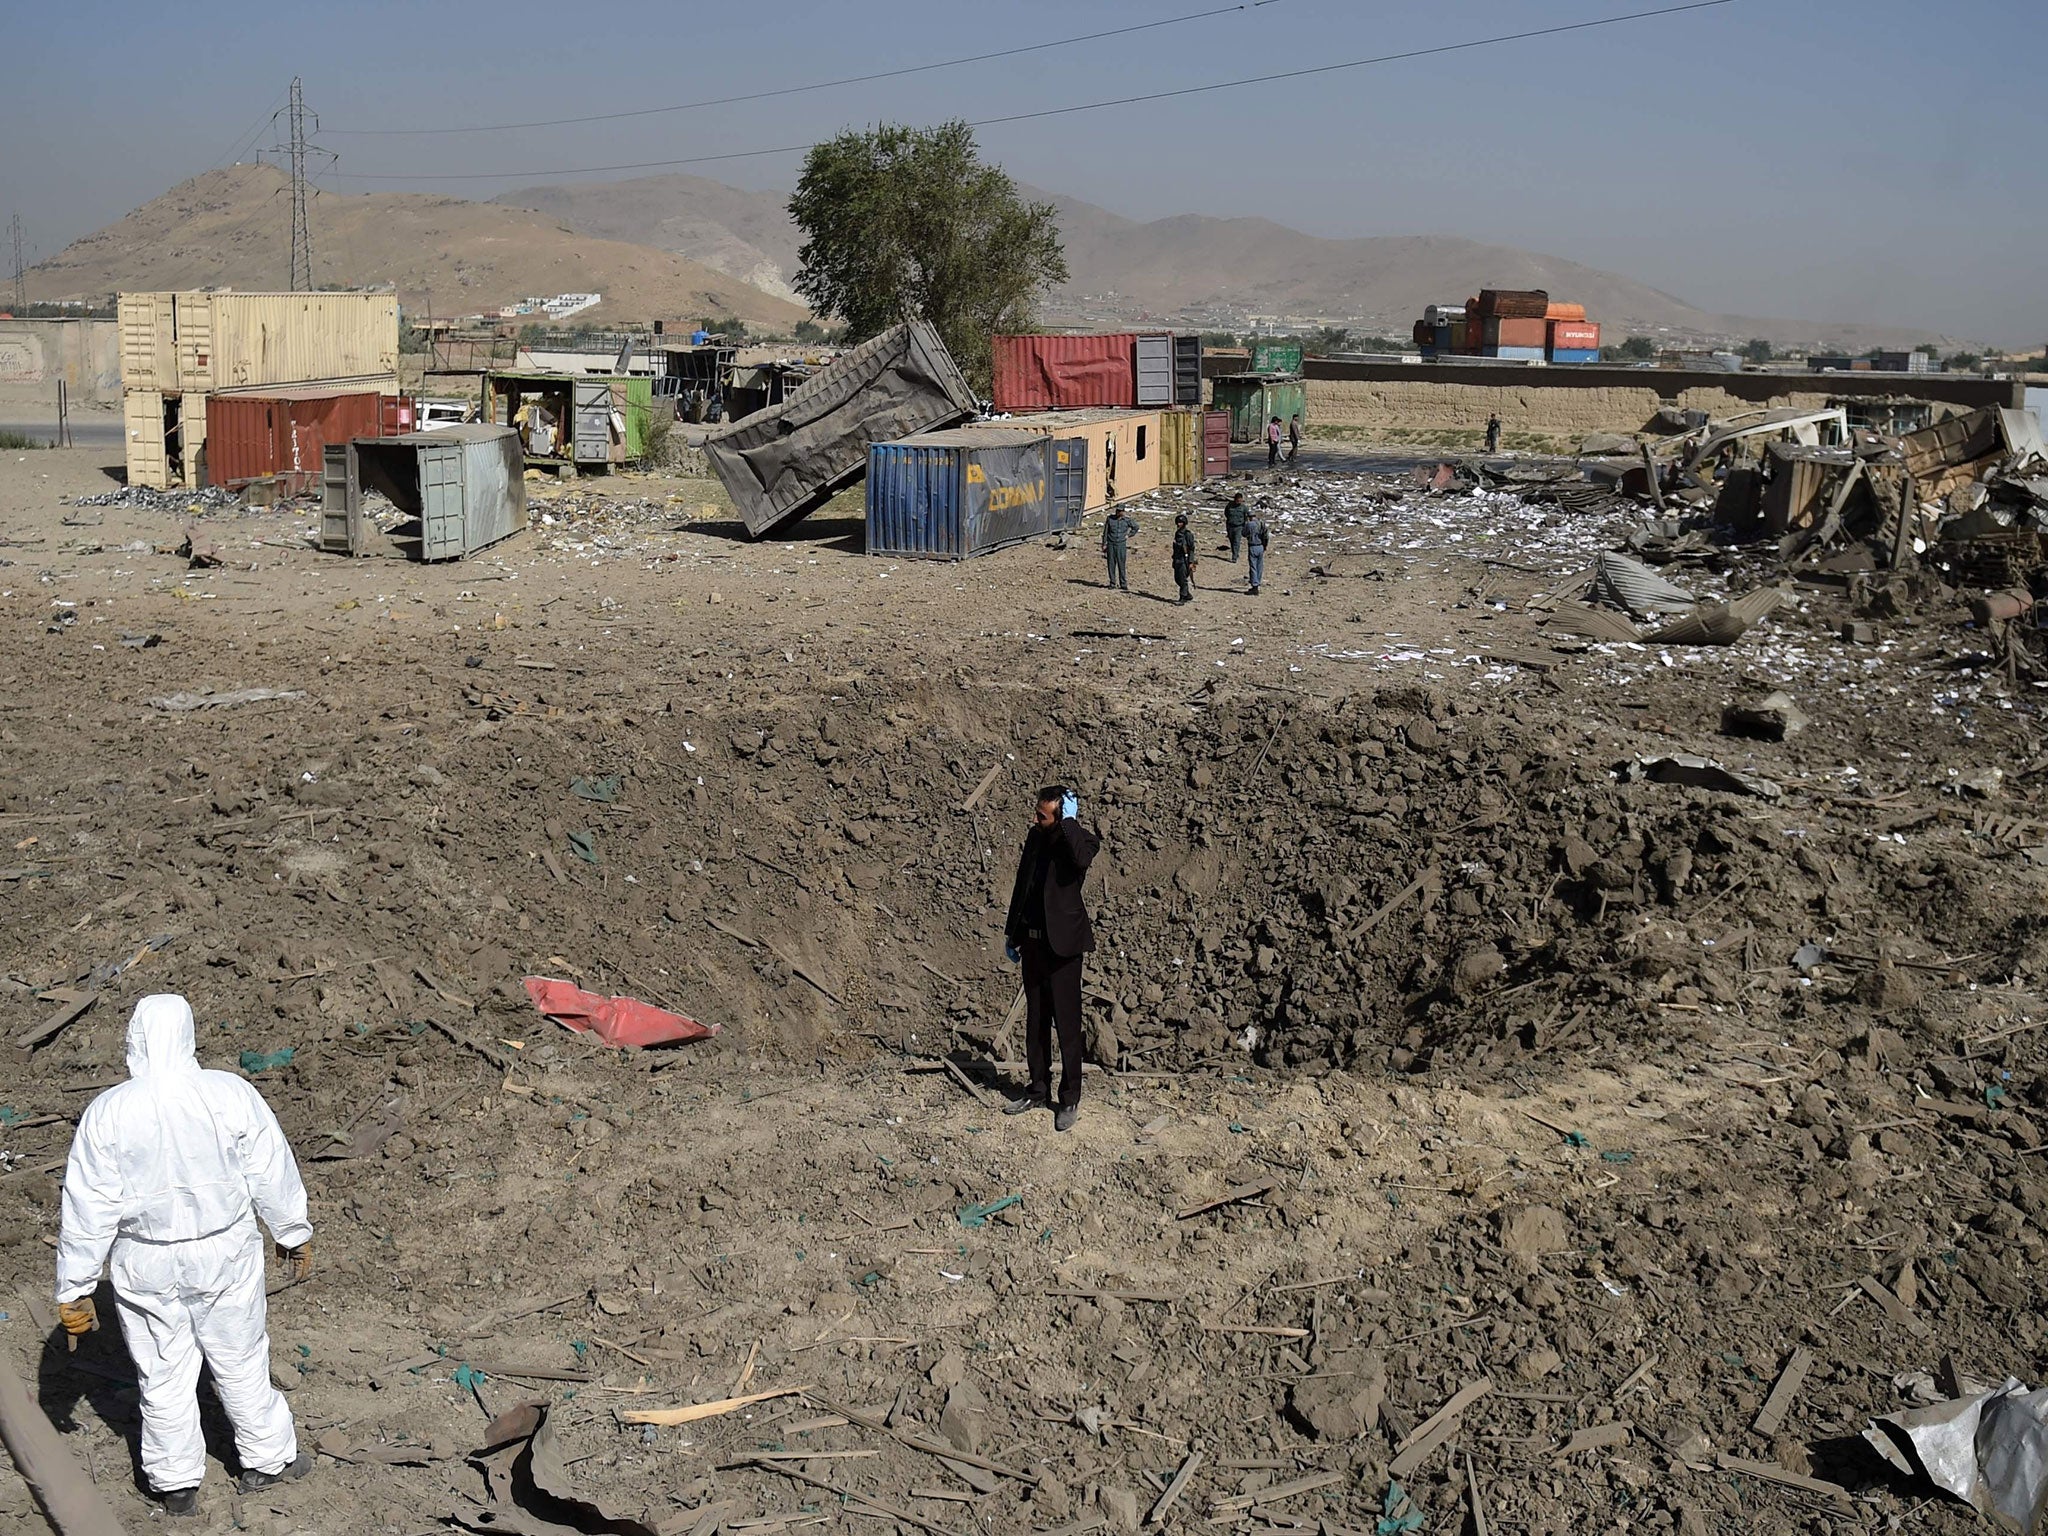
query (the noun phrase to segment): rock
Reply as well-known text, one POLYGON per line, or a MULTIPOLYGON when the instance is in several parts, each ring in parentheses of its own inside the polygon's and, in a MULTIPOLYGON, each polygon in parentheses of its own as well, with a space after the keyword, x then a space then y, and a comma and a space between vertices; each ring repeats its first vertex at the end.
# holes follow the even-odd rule
POLYGON ((1555 1372, 1561 1367, 1562 1359, 1556 1351, 1546 1346, 1538 1346, 1525 1352, 1515 1360, 1513 1368, 1517 1376, 1524 1381, 1534 1383, 1555 1372))
POLYGON ((929 1381, 942 1391, 948 1391, 966 1378, 965 1358, 957 1351, 949 1349, 944 1352, 928 1374, 929 1381))
POLYGON ((978 1389, 969 1381, 962 1379, 949 1388, 940 1419, 940 1429, 943 1436, 957 1450, 972 1453, 978 1451, 987 1438, 989 1405, 978 1389))
POLYGON ((1098 1492, 1098 1504, 1113 1530, 1126 1533, 1136 1532, 1139 1527, 1140 1509, 1136 1493, 1128 1488, 1104 1486, 1098 1492))
POLYGON ((1426 719, 1417 719, 1409 723, 1404 730, 1405 740, 1411 749, 1419 751, 1432 750, 1440 744, 1441 734, 1435 725, 1426 719))
POLYGON ((1917 1005, 1922 999, 1921 987, 1908 973, 1886 962, 1881 963, 1863 973, 1855 983, 1852 994, 1855 1001, 1876 1011, 1890 1013, 1917 1005))
POLYGON ((1500 975, 1506 968, 1506 961, 1497 948, 1490 943, 1477 946, 1463 953, 1454 965, 1447 981, 1447 988, 1454 997, 1463 998, 1469 996, 1500 975))
POLYGON ((447 782, 445 776, 430 764, 420 763, 413 766, 408 775, 411 782, 422 787, 433 788, 443 787, 447 782))
POLYGON ((1380 1354, 1362 1352, 1332 1356, 1325 1364, 1325 1372, 1292 1382, 1288 1396, 1288 1413, 1304 1431, 1319 1440, 1351 1440, 1374 1428, 1379 1420, 1385 1392, 1385 1366, 1380 1354))
POLYGON ((1568 1231, 1563 1216, 1553 1208, 1541 1205, 1502 1208, 1496 1215, 1498 1241, 1504 1255, 1518 1268, 1531 1273, 1541 1267, 1542 1256, 1568 1247, 1568 1231))

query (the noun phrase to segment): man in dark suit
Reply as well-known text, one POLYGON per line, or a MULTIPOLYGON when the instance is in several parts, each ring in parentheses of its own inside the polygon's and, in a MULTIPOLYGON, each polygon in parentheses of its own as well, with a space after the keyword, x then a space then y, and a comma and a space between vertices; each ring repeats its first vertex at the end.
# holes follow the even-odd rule
POLYGON ((1097 834, 1078 823, 1078 800, 1065 786, 1053 785, 1039 790, 1034 823, 1024 841, 1006 924, 1006 955, 1021 966, 1027 1009, 1026 1032, 1029 1081, 1025 1093, 1007 1104, 1004 1113, 1019 1114, 1051 1104, 1051 1035, 1057 1024, 1062 1074, 1054 1125, 1057 1132, 1067 1132, 1077 1119, 1083 1071, 1082 972, 1084 955, 1095 947, 1092 929, 1082 895, 1082 884, 1101 843, 1097 834))

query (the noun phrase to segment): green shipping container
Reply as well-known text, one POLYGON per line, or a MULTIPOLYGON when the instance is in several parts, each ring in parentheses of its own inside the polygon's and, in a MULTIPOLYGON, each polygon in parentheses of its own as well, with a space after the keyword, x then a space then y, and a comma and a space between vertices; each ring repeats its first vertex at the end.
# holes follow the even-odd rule
POLYGON ((1230 415, 1230 438, 1233 443, 1262 441, 1266 423, 1276 415, 1284 427, 1295 414, 1301 416, 1305 431, 1307 424, 1305 382, 1300 378, 1248 374, 1217 377, 1211 381, 1213 406, 1230 415))
POLYGON ((1303 345, 1300 341, 1274 340, 1255 340, 1252 345, 1250 372, 1257 374, 1300 374, 1303 362, 1303 345))

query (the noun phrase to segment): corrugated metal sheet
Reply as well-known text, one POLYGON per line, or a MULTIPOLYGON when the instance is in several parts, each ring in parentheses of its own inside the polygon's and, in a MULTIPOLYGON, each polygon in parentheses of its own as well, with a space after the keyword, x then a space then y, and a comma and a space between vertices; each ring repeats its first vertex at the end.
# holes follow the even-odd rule
POLYGON ((935 331, 923 321, 891 329, 852 350, 813 377, 786 400, 706 438, 705 455, 739 511, 750 536, 758 537, 799 520, 865 472, 869 444, 950 425, 975 414, 978 402, 935 331))
POLYGON ((331 392, 301 386, 269 394, 219 393, 210 398, 207 421, 206 458, 208 484, 232 488, 260 479, 280 476, 288 493, 299 494, 321 480, 324 447, 359 437, 377 437, 385 435, 385 397, 377 391, 331 392))
POLYGON ((1477 297, 1475 310, 1483 318, 1510 318, 1547 320, 1550 306, 1547 290, 1504 290, 1482 289, 1477 297))
POLYGON ((1489 318, 1483 322, 1483 343, 1488 346, 1511 347, 1533 347, 1540 350, 1547 344, 1549 337, 1547 322, 1540 318, 1489 318))
POLYGON ((1478 349, 1477 355, 1504 360, 1535 361, 1545 361, 1545 349, 1541 346, 1503 346, 1487 345, 1478 349))
POLYGON ((1549 325, 1548 342, 1551 347, 1578 350, 1599 348, 1601 342, 1601 330, 1597 323, 1578 321, 1551 321, 1549 325))
POLYGON ((1556 348, 1549 353, 1549 360, 1554 363, 1564 365, 1575 365, 1597 363, 1601 360, 1601 352, 1599 348, 1583 349, 1556 348))
POLYGON ((1303 345, 1299 341, 1255 339, 1252 345, 1249 372, 1258 374, 1273 373, 1300 373, 1303 359, 1303 345))
POLYGON ((1053 438, 1051 447, 1055 513, 1061 528, 1077 527, 1087 509, 1089 447, 1085 438, 1053 438))
POLYGON ((1012 430, 965 428, 870 445, 867 477, 867 549, 870 554, 960 560, 1078 523, 1063 520, 1053 474, 1053 440, 1047 435, 1022 435, 1012 430))
POLYGON ((124 388, 159 390, 177 387, 173 360, 174 334, 171 295, 167 293, 119 294, 117 302, 117 321, 120 337, 122 381, 124 388))
POLYGON ((994 335, 992 404, 999 411, 1029 411, 1084 408, 1130 408, 1137 405, 1136 334, 1122 333, 1076 335, 994 335))

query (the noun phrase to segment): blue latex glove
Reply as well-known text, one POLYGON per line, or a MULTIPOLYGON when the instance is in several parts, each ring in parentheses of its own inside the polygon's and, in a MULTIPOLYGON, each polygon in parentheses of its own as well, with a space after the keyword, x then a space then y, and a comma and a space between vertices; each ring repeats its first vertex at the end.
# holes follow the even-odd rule
POLYGON ((1020 951, 1014 941, 1005 941, 1005 957, 1011 964, 1018 964, 1021 960, 1020 951))
POLYGON ((1076 795, 1070 792, 1062 799, 1061 814, 1063 819, 1073 819, 1078 817, 1078 800, 1076 795))

